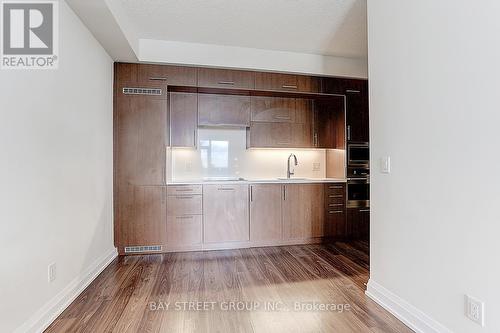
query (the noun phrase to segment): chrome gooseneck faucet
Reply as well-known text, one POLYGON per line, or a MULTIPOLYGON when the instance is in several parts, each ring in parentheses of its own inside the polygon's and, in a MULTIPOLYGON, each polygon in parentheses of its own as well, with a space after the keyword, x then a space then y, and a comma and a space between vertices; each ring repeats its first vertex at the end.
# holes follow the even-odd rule
POLYGON ((287 178, 290 179, 293 174, 294 176, 295 170, 295 168, 294 167, 298 165, 298 161, 296 155, 292 153, 292 154, 289 155, 287 163, 287 178), (294 159, 294 164, 292 168, 290 163, 292 156, 294 159))

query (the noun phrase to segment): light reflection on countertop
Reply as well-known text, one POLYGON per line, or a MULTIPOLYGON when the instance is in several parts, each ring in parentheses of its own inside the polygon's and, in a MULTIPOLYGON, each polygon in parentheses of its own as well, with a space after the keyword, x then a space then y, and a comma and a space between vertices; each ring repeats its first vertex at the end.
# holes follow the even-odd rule
POLYGON ((255 178, 226 178, 222 177, 220 178, 204 179, 182 180, 172 180, 166 183, 169 185, 189 185, 212 184, 270 184, 274 183, 279 184, 283 183, 286 184, 297 184, 320 183, 344 183, 348 180, 344 178, 292 178, 288 179, 284 178, 271 178, 267 179, 255 178))

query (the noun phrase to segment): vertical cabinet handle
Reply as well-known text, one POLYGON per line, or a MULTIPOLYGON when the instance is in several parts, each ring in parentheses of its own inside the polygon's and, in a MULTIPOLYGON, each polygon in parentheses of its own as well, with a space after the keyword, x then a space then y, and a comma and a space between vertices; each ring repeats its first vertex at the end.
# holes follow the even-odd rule
POLYGON ((347 127, 347 139, 350 140, 351 140, 351 127, 349 124, 347 127))
POLYGON ((250 186, 250 202, 253 202, 253 186, 250 186))
POLYGON ((286 201, 286 185, 283 185, 283 200, 286 201))

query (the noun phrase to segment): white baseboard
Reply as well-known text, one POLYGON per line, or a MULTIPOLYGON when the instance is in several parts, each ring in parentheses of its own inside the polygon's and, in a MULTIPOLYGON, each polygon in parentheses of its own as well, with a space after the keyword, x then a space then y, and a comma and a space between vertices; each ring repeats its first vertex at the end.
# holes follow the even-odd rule
POLYGON ((48 302, 39 310, 26 322, 21 326, 15 330, 15 333, 36 333, 43 332, 80 294, 118 255, 116 247, 92 263, 89 268, 73 280, 60 292, 48 302))
POLYGON ((366 295, 372 299, 400 320, 414 331, 420 333, 452 333, 452 331, 447 328, 407 302, 384 287, 370 279, 367 285, 366 295))

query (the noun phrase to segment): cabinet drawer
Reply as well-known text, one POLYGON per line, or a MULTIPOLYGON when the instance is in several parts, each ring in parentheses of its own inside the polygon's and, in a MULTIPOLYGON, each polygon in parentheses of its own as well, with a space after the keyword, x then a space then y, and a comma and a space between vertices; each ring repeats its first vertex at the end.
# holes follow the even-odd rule
POLYGON ((167 220, 167 246, 178 247, 188 246, 200 244, 202 243, 202 215, 186 215, 184 216, 169 216, 167 220))
POLYGON ((345 185, 343 184, 327 184, 326 187, 326 193, 329 194, 333 194, 337 195, 341 194, 344 195, 345 193, 345 185))
POLYGON ((296 100, 293 98, 265 97, 251 97, 251 120, 254 122, 295 122, 296 111, 296 100))
POLYGON ((255 73, 255 88, 258 90, 265 90, 288 91, 298 91, 297 75, 288 74, 263 73, 255 73))
POLYGON ((202 185, 168 185, 167 188, 167 193, 169 196, 174 195, 183 195, 198 194, 202 194, 202 185))
POLYGON ((345 204, 346 199, 345 194, 339 193, 341 194, 331 193, 327 193, 326 196, 326 201, 327 205, 332 204, 341 204, 339 203, 345 204))
POLYGON ((326 235, 330 237, 343 237, 346 232, 346 214, 345 209, 331 209, 326 211, 326 235))
POLYGON ((202 195, 177 195, 175 196, 169 196, 167 204, 167 216, 178 216, 195 214, 202 214, 202 195))
POLYGON ((220 69, 199 68, 198 71, 198 86, 201 87, 232 88, 239 89, 254 89, 255 85, 254 72, 244 71, 220 69))
POLYGON ((196 69, 191 67, 174 66, 158 65, 139 65, 138 76, 139 81, 144 83, 149 82, 156 82, 168 85, 196 86, 197 82, 196 77, 196 69))

